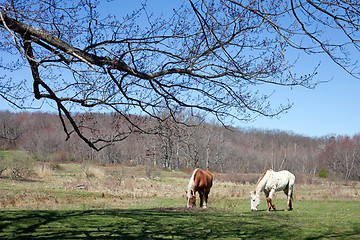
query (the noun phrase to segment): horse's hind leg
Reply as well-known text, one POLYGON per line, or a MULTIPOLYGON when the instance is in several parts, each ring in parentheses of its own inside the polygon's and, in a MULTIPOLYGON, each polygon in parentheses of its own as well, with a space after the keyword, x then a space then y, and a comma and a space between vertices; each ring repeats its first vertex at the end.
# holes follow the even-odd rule
POLYGON ((288 208, 289 211, 293 210, 292 205, 292 195, 290 198, 289 205, 289 210, 288 208))
POLYGON ((203 207, 204 197, 204 193, 203 192, 199 192, 200 200, 200 208, 203 207))
POLYGON ((206 192, 204 195, 204 197, 205 203, 204 208, 207 208, 208 194, 210 193, 206 192))
POLYGON ((290 188, 286 188, 284 191, 287 196, 287 205, 285 211, 291 211, 292 209, 292 189, 290 188))

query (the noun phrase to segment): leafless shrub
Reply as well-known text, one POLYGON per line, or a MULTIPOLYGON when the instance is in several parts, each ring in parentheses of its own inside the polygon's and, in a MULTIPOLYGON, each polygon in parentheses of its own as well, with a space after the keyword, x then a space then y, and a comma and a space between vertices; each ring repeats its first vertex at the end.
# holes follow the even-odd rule
POLYGON ((122 168, 121 170, 114 170, 110 172, 110 177, 115 180, 118 184, 120 186, 122 184, 125 177, 125 172, 122 168))
POLYGON ((157 178, 161 176, 161 171, 159 169, 152 166, 146 166, 145 168, 145 172, 146 176, 148 179, 152 179, 157 178))
POLYGON ((10 162, 9 171, 9 175, 11 179, 14 179, 19 180, 28 178, 32 176, 33 174, 33 163, 27 153, 19 151, 16 151, 12 153, 12 161, 10 162))
POLYGON ((8 166, 2 165, 4 166, 0 166, 0 175, 2 175, 2 174, 6 169, 7 171, 8 166))
POLYGON ((31 169, 32 168, 30 159, 28 155, 24 152, 18 151, 13 151, 6 157, 2 156, 0 160, 0 175, 8 176, 12 179, 21 179, 26 178, 30 176, 32 172, 31 169))

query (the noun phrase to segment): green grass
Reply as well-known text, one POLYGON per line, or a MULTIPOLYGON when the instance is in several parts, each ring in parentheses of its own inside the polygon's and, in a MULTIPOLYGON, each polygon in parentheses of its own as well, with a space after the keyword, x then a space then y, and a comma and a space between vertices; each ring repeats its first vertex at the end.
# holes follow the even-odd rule
POLYGON ((360 239, 360 233, 360 205, 358 201, 296 200, 294 211, 286 212, 281 210, 270 212, 263 211, 249 212, 249 199, 213 201, 213 206, 206 210, 188 210, 182 207, 182 203, 174 202, 179 207, 170 207, 172 201, 153 202, 144 208, 139 206, 134 208, 120 209, 55 210, 16 210, 0 211, 0 238, 17 239, 96 239, 100 238, 113 239, 240 239, 324 239, 332 238, 341 239, 360 239))
POLYGON ((3 158, 7 158, 11 156, 11 152, 9 151, 0 151, 0 159, 3 158))
MULTIPOLYGON (((95 176, 89 179, 84 176, 84 164, 61 164, 50 170, 48 175, 38 175, 25 179, 11 179, 7 176, 0 176, 0 239, 168 239, 360 239, 360 200, 357 181, 348 186, 335 182, 323 185, 297 184, 295 194, 294 211, 288 212, 283 211, 286 203, 285 195, 279 192, 273 200, 279 211, 266 212, 266 201, 263 194, 258 212, 251 212, 248 194, 253 186, 246 184, 236 184, 231 182, 216 180, 209 196, 209 208, 205 210, 197 209, 189 210, 185 208, 186 202, 184 194, 190 173, 185 172, 163 171, 154 169, 149 178, 143 165, 134 167, 93 165, 95 176), (115 170, 124 175, 121 184, 110 174, 115 170), (88 188, 78 189, 78 184, 84 184, 88 188)), ((34 166, 51 166, 52 163, 38 163, 34 166)), ((0 152, 4 157, 9 157, 8 153, 0 152)))

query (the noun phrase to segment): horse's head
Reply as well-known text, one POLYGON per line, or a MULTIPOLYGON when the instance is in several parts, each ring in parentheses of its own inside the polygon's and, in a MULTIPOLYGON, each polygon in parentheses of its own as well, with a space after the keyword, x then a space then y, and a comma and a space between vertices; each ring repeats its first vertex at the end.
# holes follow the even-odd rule
POLYGON ((196 198, 194 193, 193 190, 190 190, 190 192, 186 191, 184 192, 186 192, 187 204, 187 208, 194 207, 196 204, 196 198))
POLYGON ((251 192, 251 211, 257 211, 257 207, 258 207, 260 203, 260 199, 257 194, 256 194, 253 192, 251 192))

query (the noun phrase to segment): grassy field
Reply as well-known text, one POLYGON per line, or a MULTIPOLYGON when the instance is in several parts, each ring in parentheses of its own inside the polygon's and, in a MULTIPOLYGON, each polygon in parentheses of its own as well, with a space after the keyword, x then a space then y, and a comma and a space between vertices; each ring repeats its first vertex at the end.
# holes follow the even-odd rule
POLYGON ((33 176, 29 179, 15 180, 4 175, 0 179, 0 238, 15 239, 174 239, 360 239, 360 208, 359 183, 355 182, 345 185, 339 182, 329 182, 317 179, 316 184, 301 183, 295 185, 295 194, 294 211, 285 212, 285 195, 277 193, 274 199, 278 211, 266 212, 266 202, 263 198, 258 212, 251 212, 248 196, 253 184, 240 184, 233 181, 228 181, 225 175, 215 173, 214 185, 209 197, 209 208, 205 210, 196 208, 191 210, 185 208, 184 190, 191 172, 172 172, 142 167, 106 166, 79 164, 52 164, 39 163, 34 166, 33 176))
POLYGON ((347 239, 360 239, 359 202, 347 201, 301 200, 296 203, 297 208, 292 212, 277 211, 273 212, 260 211, 256 212, 247 211, 248 200, 234 200, 235 207, 230 210, 224 210, 220 207, 212 207, 206 210, 188 210, 181 207, 165 207, 159 208, 155 207, 119 209, 57 210, 8 210, 0 212, 0 237, 11 239, 25 238, 30 239, 77 239, 81 238, 132 239, 252 239, 326 239, 330 238, 347 239))

